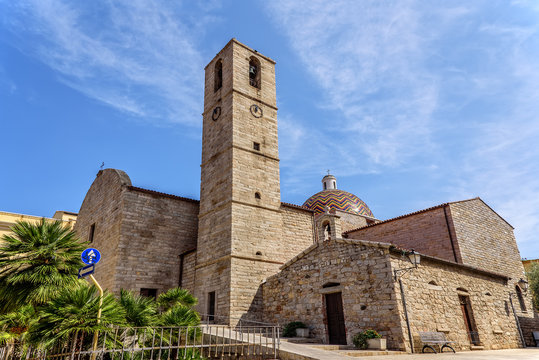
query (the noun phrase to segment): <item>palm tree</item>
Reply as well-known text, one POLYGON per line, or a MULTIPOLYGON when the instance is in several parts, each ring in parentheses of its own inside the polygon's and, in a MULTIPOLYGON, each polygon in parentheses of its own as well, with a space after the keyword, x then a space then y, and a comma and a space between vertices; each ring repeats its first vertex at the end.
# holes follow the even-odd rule
POLYGON ((132 292, 121 289, 118 301, 124 310, 126 315, 126 321, 128 325, 136 327, 142 327, 155 325, 157 313, 157 304, 153 298, 136 295, 132 292))
POLYGON ((0 315, 0 346, 8 344, 19 343, 23 342, 29 329, 37 320, 37 315, 33 305, 26 305, 12 312, 0 315))
POLYGON ((164 312, 174 307, 181 305, 186 307, 191 308, 196 305, 198 301, 188 290, 183 289, 179 288, 173 288, 164 293, 160 294, 157 299, 157 303, 161 306, 164 312))
POLYGON ((112 329, 111 325, 121 326, 125 324, 125 311, 110 293, 104 294, 102 302, 100 323, 97 322, 97 314, 99 307, 99 295, 95 286, 90 286, 82 281, 77 286, 63 290, 53 299, 39 308, 40 318, 36 325, 30 328, 30 341, 49 347, 55 344, 66 343, 78 334, 92 334, 96 332, 105 332, 110 333, 112 329))
POLYGON ((11 228, 12 233, 3 235, 0 247, 0 313, 8 312, 27 304, 34 305, 44 304, 57 295, 65 288, 74 286, 77 282, 76 274, 80 264, 80 253, 84 248, 84 244, 80 242, 72 229, 58 221, 48 221, 43 218, 39 222, 19 221, 11 228))
POLYGON ((200 317, 198 313, 192 309, 181 305, 178 305, 161 314, 160 317, 160 325, 165 326, 194 326, 199 325, 200 321, 200 317))
POLYGON ((160 306, 162 311, 159 315, 159 325, 164 326, 194 326, 200 324, 200 315, 192 308, 197 304, 197 300, 189 291, 178 287, 179 288, 173 288, 164 293, 160 294, 157 299, 157 302, 160 306))

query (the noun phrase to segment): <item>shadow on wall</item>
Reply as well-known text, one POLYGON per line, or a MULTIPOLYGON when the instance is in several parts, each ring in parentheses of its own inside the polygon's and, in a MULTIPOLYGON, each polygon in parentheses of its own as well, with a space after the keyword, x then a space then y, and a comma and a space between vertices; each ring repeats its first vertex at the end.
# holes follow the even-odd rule
POLYGON ((520 324, 525 340, 527 347, 535 347, 538 345, 534 339, 533 332, 539 332, 539 316, 537 312, 533 310, 533 317, 526 317, 520 316, 518 317, 520 324))

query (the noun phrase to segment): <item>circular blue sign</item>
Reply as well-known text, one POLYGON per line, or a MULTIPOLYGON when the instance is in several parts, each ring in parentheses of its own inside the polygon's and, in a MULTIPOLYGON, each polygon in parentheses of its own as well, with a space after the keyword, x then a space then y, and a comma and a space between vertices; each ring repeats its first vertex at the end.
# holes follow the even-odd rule
POLYGON ((99 251, 97 249, 93 248, 88 248, 82 252, 81 257, 82 262, 88 265, 95 264, 100 261, 101 256, 99 251))

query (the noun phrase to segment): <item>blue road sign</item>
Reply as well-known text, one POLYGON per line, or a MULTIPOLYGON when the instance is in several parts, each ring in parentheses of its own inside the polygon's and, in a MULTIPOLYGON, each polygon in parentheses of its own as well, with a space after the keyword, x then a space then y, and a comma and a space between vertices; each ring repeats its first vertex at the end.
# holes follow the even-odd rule
POLYGON ((82 252, 81 257, 82 262, 88 265, 98 263, 101 257, 100 253, 97 249, 93 248, 88 248, 82 252))
POLYGON ((95 270, 95 264, 90 264, 79 269, 78 272, 78 277, 79 279, 89 275, 93 274, 95 270))

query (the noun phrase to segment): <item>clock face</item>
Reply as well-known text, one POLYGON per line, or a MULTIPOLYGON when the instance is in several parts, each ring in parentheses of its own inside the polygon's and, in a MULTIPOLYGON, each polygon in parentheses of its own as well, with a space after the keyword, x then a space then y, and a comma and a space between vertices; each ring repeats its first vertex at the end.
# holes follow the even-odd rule
POLYGON ((218 105, 218 107, 214 108, 212 115, 212 118, 215 122, 218 119, 221 113, 221 109, 218 105))
POLYGON ((250 110, 253 116, 257 118, 258 118, 262 117, 263 113, 262 108, 259 106, 255 104, 253 104, 252 106, 251 104, 250 110))

